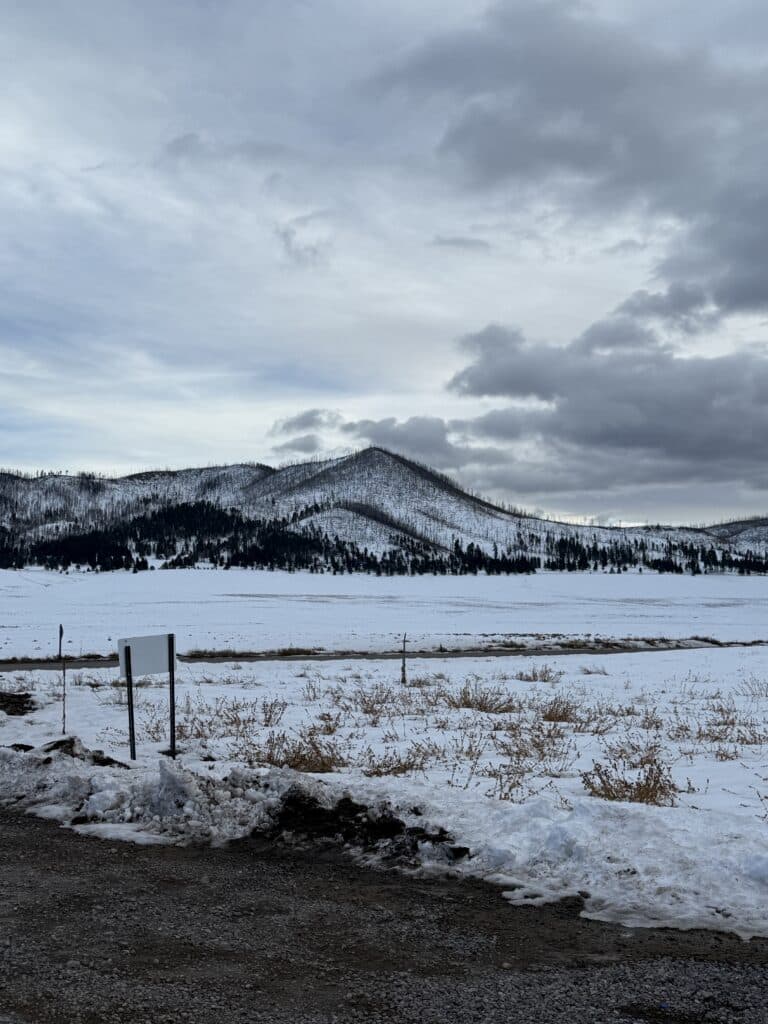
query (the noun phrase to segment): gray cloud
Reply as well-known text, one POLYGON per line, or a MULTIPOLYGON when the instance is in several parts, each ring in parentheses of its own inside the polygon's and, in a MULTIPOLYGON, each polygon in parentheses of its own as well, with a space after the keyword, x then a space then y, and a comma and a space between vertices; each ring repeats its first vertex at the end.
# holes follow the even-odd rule
POLYGON ((289 434, 335 427, 341 422, 342 417, 336 411, 319 408, 313 408, 301 412, 293 416, 276 421, 270 429, 270 434, 289 434))
POLYGON ((5 461, 112 469, 309 454, 348 443, 381 443, 461 475, 462 482, 500 497, 615 512, 618 501, 683 509, 680 480, 699 504, 726 478, 715 504, 753 512, 764 423, 768 240, 766 8, 751 0, 705 5, 699 0, 561 0, 497 0, 484 14, 482 0, 406 2, 319 5, 296 2, 83 2, 77 5, 14 4, 4 14, 0 58, 10 71, 0 102, 0 192, 2 291, 0 299, 0 405, 5 411, 5 461), (512 319, 522 331, 490 327, 467 343, 465 368, 449 348, 454 333, 512 319))
MULTIPOLYGON (((768 158, 768 66, 735 59, 732 51, 716 52, 716 28, 707 47, 676 46, 631 29, 619 19, 605 20, 580 3, 554 0, 511 0, 497 4, 479 24, 436 37, 418 47, 376 79, 378 89, 406 93, 418 102, 438 104, 445 120, 437 151, 449 176, 457 165, 470 185, 479 190, 513 189, 517 199, 539 196, 572 215, 589 216, 630 209, 656 218, 674 216, 682 227, 657 269, 668 289, 653 295, 636 290, 621 310, 627 314, 665 317, 687 333, 713 327, 719 313, 760 311, 768 308, 768 277, 762 272, 768 253, 764 224, 768 215, 768 190, 763 169, 768 158)), ((766 21, 749 8, 756 34, 765 38, 766 21)), ((730 25, 748 22, 734 16, 739 4, 733 3, 730 25)))
POLYGON ((491 249, 491 245, 488 241, 477 238, 461 236, 445 236, 439 235, 434 237, 432 244, 439 247, 454 248, 468 250, 476 250, 481 251, 491 249))
POLYGON ((449 424, 440 417, 415 416, 402 421, 390 416, 376 421, 368 419, 345 423, 342 427, 342 431, 360 441, 397 451, 440 469, 456 468, 472 463, 483 463, 496 462, 502 454, 497 449, 455 444, 449 438, 449 424))
POLYGON ((198 132, 187 132, 170 140, 162 149, 161 159, 179 162, 211 162, 219 160, 239 159, 257 164, 270 163, 295 159, 298 155, 292 148, 282 144, 258 139, 249 139, 239 142, 225 142, 204 140, 198 132))
POLYGON ((579 3, 518 1, 497 4, 479 25, 432 39, 377 79, 381 88, 401 89, 418 98, 446 97, 452 105, 439 151, 456 157, 476 184, 489 185, 509 180, 539 183, 544 179, 574 179, 592 187, 596 203, 634 200, 677 212, 690 208, 719 161, 718 147, 732 141, 732 117, 748 111, 759 116, 767 78, 763 71, 723 67, 704 53, 653 45, 618 23, 597 18, 579 3))
POLYGON ((309 433, 294 437, 283 443, 272 447, 272 451, 278 454, 293 453, 311 455, 315 454, 321 450, 323 446, 319 436, 313 433, 309 433))
POLYGON ((635 317, 641 320, 658 320, 688 333, 694 333, 704 328, 713 328, 722 316, 701 286, 674 281, 664 292, 650 292, 644 289, 636 291, 619 305, 617 312, 628 317, 635 317))
MULTIPOLYGON (((704 474, 732 479, 757 474, 764 461, 764 439, 768 434, 768 356, 755 352, 709 357, 679 355, 646 335, 645 344, 623 348, 584 345, 583 337, 563 347, 528 342, 518 331, 490 327, 464 340, 464 348, 474 356, 471 363, 452 378, 449 386, 459 394, 539 401, 547 404, 523 414, 518 411, 497 412, 465 424, 466 429, 498 441, 525 436, 552 447, 578 454, 582 462, 617 455, 628 460, 611 468, 619 485, 637 471, 630 459, 648 460, 647 477, 659 482, 673 475, 704 474)), ((591 331, 601 331, 606 325, 598 324, 591 331)), ((614 324, 607 322, 609 335, 614 324)))

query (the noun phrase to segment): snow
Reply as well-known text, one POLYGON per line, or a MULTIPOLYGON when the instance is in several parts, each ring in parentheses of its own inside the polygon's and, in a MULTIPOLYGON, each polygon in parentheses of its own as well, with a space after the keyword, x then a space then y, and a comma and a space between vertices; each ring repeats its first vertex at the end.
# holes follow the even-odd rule
POLYGON ((65 625, 65 652, 70 655, 115 652, 118 637, 175 631, 179 653, 195 649, 270 651, 285 648, 383 652, 398 649, 403 633, 408 633, 411 650, 487 646, 511 640, 533 645, 543 633, 613 638, 706 636, 725 641, 751 641, 768 637, 768 578, 721 575, 682 576, 653 574, 541 573, 532 576, 379 578, 362 575, 339 576, 242 570, 219 571, 202 569, 125 573, 51 573, 44 570, 0 571, 0 658, 49 657, 57 652, 59 622, 65 625))
MULTIPOLYGON (((0 715, 0 799, 106 838, 145 842, 224 842, 272 826, 286 791, 299 784, 329 806, 344 793, 375 809, 386 803, 409 825, 448 829, 455 844, 470 847, 470 856, 449 865, 455 874, 483 878, 500 885, 511 903, 536 904, 585 893, 584 916, 634 926, 704 927, 768 937, 768 651, 760 646, 589 656, 432 659, 409 662, 407 686, 400 683, 400 665, 390 661, 283 662, 196 664, 181 666, 176 684, 180 756, 174 764, 160 753, 167 745, 167 693, 161 676, 137 688, 138 761, 130 769, 93 763, 93 749, 127 762, 126 707, 114 671, 69 673, 68 727, 79 739, 74 756, 41 748, 61 734, 61 680, 57 671, 16 672, 0 677, 0 688, 32 692, 39 708, 27 716, 0 715), (594 763, 617 763, 630 780, 640 775, 629 763, 650 753, 669 768, 676 790, 669 806, 605 800, 588 793, 583 777, 594 763), (308 774, 267 763, 265 752, 312 739, 336 757, 332 772, 308 774), (11 744, 29 744, 31 751, 11 750, 11 744)), ((644 592, 645 579, 600 578, 602 597, 588 577, 544 578, 558 621, 584 627, 611 609, 610 586, 617 606, 609 622, 617 632, 652 632, 651 622, 682 630, 693 608, 708 625, 702 631, 754 636, 761 620, 748 599, 760 600, 761 580, 691 580, 658 580, 644 592), (641 631, 632 614, 637 608, 648 613, 641 631)), ((494 580, 461 580, 466 589, 462 628, 493 614, 494 580)), ((385 581, 372 616, 385 614, 386 597, 413 607, 429 593, 416 581, 385 581)), ((416 871, 445 872, 447 863, 439 848, 424 843, 416 871)), ((423 611, 422 630, 460 606, 459 593, 445 591, 439 611, 423 611)), ((538 588, 516 606, 530 617, 541 608, 547 589, 534 578, 538 588)), ((55 584, 82 602, 81 579, 68 577, 55 584)), ((189 586, 230 574, 189 573, 189 586)), ((364 600, 360 589, 344 608, 349 617, 364 600)), ((260 575, 279 593, 285 577, 260 575)), ((283 588, 283 608, 302 610, 302 600, 290 603, 283 588)), ((309 598, 309 580, 301 579, 303 602, 309 598)))

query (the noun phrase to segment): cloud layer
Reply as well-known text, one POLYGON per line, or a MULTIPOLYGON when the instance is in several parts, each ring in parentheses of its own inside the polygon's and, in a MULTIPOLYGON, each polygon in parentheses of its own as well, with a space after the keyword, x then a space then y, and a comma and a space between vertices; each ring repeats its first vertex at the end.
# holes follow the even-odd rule
POLYGON ((331 454, 365 443, 386 445, 455 473, 467 485, 515 503, 611 518, 707 518, 764 509, 766 478, 760 458, 768 421, 768 234, 767 10, 750 0, 724 0, 722 4, 556 0, 360 3, 138 3, 86 1, 66 13, 54 5, 18 5, 6 13, 0 50, 9 79, 0 102, 0 212, 4 228, 0 246, 0 465, 115 469, 331 454))

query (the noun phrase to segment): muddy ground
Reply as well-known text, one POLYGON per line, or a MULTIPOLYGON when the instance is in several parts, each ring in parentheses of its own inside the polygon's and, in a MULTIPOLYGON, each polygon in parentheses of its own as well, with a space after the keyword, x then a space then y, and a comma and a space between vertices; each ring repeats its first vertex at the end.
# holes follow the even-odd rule
POLYGON ((426 881, 357 867, 336 850, 295 850, 269 841, 244 841, 223 849, 136 846, 82 837, 46 821, 0 809, 0 1023, 38 1022, 46 1024, 176 1022, 407 1022, 455 1024, 666 1021, 676 1024, 722 1021, 768 1022, 768 941, 743 942, 733 936, 704 932, 634 930, 583 920, 573 902, 545 908, 511 908, 492 887, 443 879, 426 881))

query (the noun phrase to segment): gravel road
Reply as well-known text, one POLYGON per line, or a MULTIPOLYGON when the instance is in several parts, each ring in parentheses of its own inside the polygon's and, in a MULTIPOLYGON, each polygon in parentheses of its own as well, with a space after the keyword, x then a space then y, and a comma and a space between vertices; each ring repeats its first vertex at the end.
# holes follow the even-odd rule
POLYGON ((35 1022, 57 1024, 272 1022, 338 1022, 417 1022, 421 1024, 544 1024, 665 1021, 675 1024, 768 1022, 768 940, 744 943, 732 936, 703 932, 633 930, 581 920, 573 903, 540 909, 509 907, 491 887, 445 880, 426 881, 356 867, 333 850, 304 852, 246 840, 223 849, 132 846, 81 837, 46 821, 0 810, 0 1024, 35 1022))

